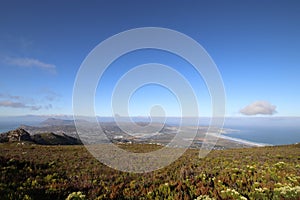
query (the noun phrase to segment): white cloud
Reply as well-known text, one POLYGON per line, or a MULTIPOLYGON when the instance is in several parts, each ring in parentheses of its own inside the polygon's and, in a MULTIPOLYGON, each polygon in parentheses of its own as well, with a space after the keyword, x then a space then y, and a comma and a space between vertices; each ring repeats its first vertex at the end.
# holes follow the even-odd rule
POLYGON ((52 107, 52 104, 47 104, 49 105, 45 105, 44 108, 48 110, 51 109, 52 109, 53 105, 52 107))
POLYGON ((0 107, 19 108, 23 108, 33 110, 39 110, 43 108, 48 109, 46 110, 52 109, 52 104, 49 104, 43 107, 44 106, 38 105, 36 104, 34 99, 28 98, 21 96, 17 96, 9 94, 6 94, 0 93, 0 107))
POLYGON ((62 96, 60 94, 56 93, 57 92, 50 90, 52 89, 47 88, 43 88, 39 90, 40 93, 45 95, 44 99, 48 101, 53 101, 60 100, 58 99, 62 96))
POLYGON ((7 100, 5 101, 0 101, 0 107, 4 107, 19 108, 29 108, 31 110, 38 110, 42 108, 41 106, 29 105, 27 105, 23 103, 19 102, 15 102, 7 100))
POLYGON ((266 101, 257 101, 250 104, 244 108, 240 110, 240 113, 246 115, 255 115, 259 114, 266 115, 272 115, 276 113, 277 113, 276 108, 276 106, 266 101))
POLYGON ((13 95, 0 93, 0 98, 4 98, 15 99, 20 99, 23 97, 19 96, 15 96, 13 95))
POLYGON ((37 59, 29 58, 8 58, 6 59, 8 64, 17 66, 22 67, 32 67, 46 70, 52 73, 56 73, 56 66, 52 64, 45 63, 37 59))

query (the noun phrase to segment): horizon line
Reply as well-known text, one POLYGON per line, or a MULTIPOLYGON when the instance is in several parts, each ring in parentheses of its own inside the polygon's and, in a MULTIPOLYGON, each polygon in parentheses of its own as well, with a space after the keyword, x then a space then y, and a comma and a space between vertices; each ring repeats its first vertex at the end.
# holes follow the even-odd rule
MULTIPOLYGON (((178 116, 117 116, 120 118, 300 118, 300 116, 288 116, 284 115, 280 116, 268 115, 257 115, 253 116, 247 115, 242 115, 240 116, 215 116, 217 117, 209 116, 198 116, 200 117, 192 116, 184 116, 186 117, 178 116)), ((25 114, 23 115, 0 115, 0 118, 8 117, 70 117, 74 118, 74 115, 72 114, 36 114, 38 115, 32 114, 25 114)), ((90 116, 78 115, 78 117, 94 118, 95 117, 111 118, 115 118, 115 116, 100 116, 102 115, 90 116)))

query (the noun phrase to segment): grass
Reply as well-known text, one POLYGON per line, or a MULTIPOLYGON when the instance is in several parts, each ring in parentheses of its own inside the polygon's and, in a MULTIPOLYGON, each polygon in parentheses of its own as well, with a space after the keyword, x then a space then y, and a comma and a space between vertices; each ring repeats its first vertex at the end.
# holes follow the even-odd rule
MULTIPOLYGON (((197 150, 189 150, 179 159, 165 168, 154 172, 141 174, 126 173, 114 170, 102 164, 91 156, 84 146, 46 146, 31 144, 6 143, 0 145, 0 168, 1 172, 0 181, 0 193, 1 199, 107 199, 236 199, 300 199, 300 145, 225 150, 219 151, 212 151, 207 157, 200 159, 197 150)), ((153 145, 143 145, 134 144, 130 145, 122 145, 122 148, 135 152, 148 152, 160 147, 153 145)))

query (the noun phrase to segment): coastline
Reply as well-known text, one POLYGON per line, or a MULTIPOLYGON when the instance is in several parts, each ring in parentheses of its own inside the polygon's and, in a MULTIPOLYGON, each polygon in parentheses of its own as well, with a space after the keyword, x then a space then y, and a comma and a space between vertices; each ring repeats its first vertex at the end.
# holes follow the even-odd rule
POLYGON ((219 136, 216 136, 223 139, 232 141, 237 142, 241 144, 244 144, 257 147, 271 146, 275 146, 274 145, 265 143, 259 143, 250 141, 237 138, 230 137, 225 135, 220 134, 219 136))

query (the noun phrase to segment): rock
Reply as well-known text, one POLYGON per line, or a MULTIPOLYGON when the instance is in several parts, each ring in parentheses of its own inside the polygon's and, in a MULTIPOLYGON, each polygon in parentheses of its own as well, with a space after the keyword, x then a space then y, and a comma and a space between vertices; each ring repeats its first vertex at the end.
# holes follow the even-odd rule
POLYGON ((61 135, 50 132, 40 133, 32 135, 29 134, 26 130, 22 128, 20 128, 1 134, 0 135, 0 143, 13 142, 28 142, 43 145, 78 145, 82 144, 80 140, 76 138, 69 136, 65 134, 61 134, 61 135))
POLYGON ((5 134, 7 134, 7 138, 8 142, 23 141, 32 141, 30 134, 25 130, 21 128, 18 128, 18 129, 10 131, 5 134))

